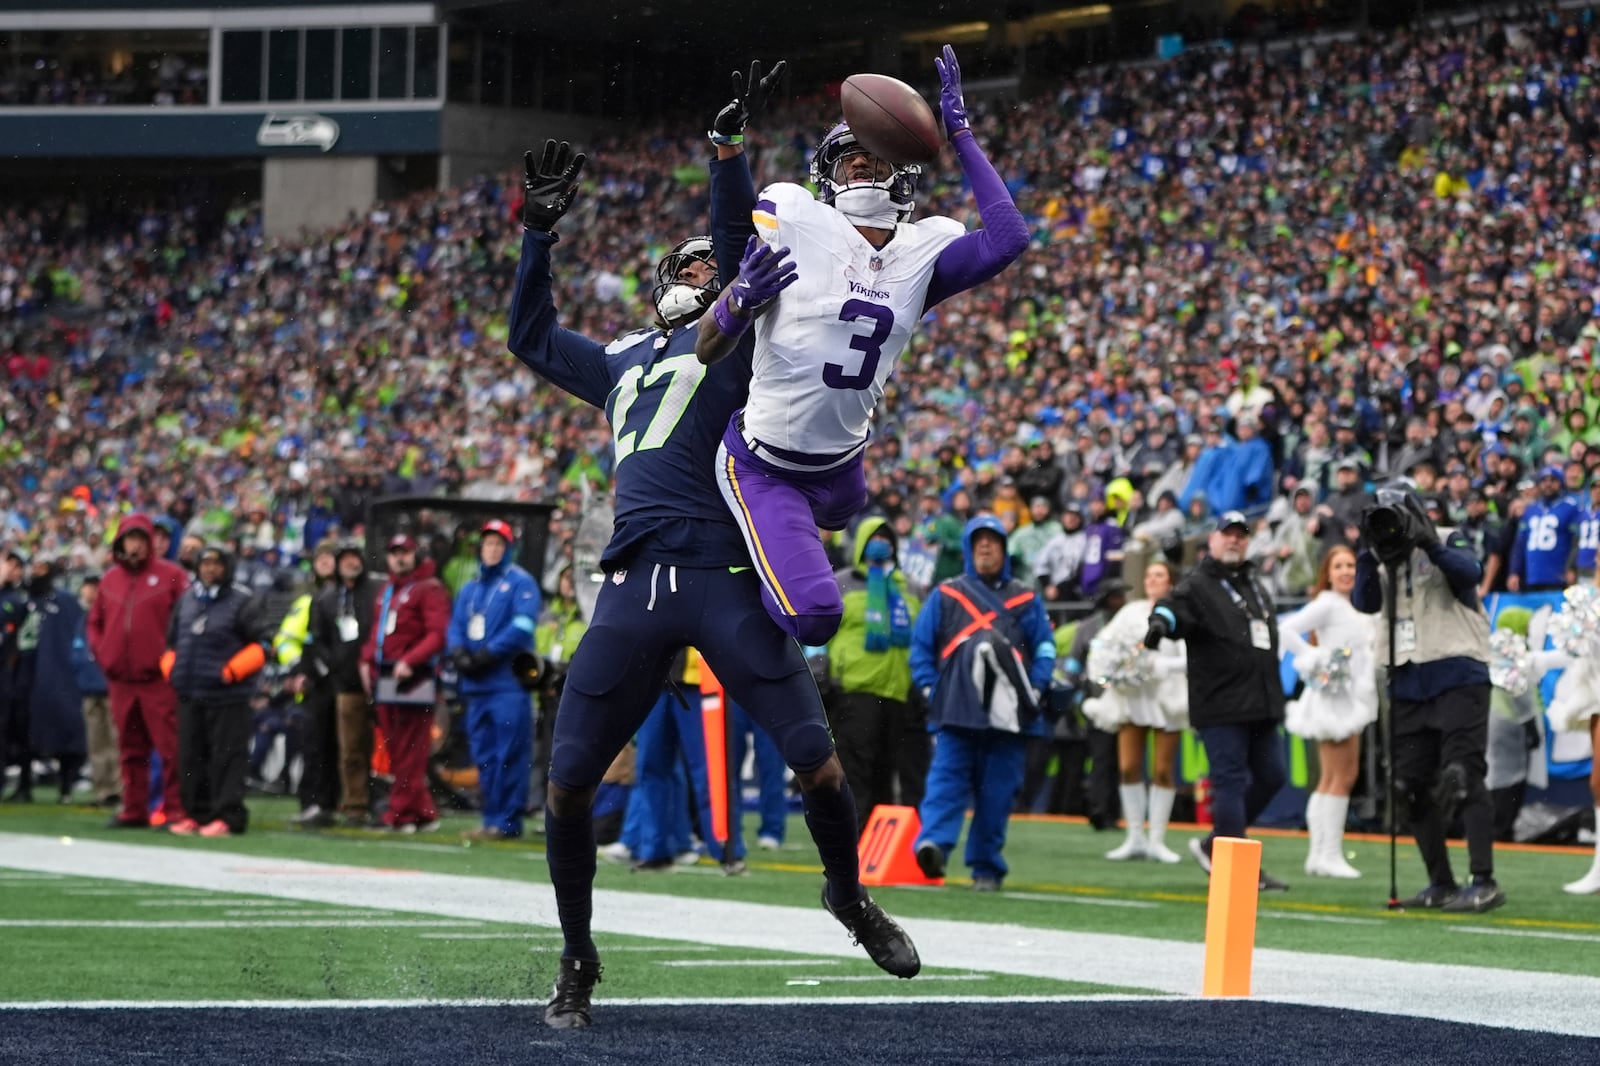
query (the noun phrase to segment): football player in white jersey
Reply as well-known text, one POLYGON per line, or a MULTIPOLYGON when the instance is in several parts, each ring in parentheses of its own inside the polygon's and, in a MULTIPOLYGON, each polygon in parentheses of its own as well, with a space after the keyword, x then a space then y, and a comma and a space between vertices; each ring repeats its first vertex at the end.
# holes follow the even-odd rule
POLYGON ((955 54, 948 45, 935 63, 941 80, 940 102, 945 128, 974 195, 984 228, 968 233, 957 220, 938 216, 910 223, 920 166, 891 163, 866 151, 843 122, 830 130, 814 152, 810 173, 819 197, 792 182, 769 185, 759 196, 753 219, 764 247, 753 249, 740 268, 762 274, 776 255, 789 254, 798 278, 767 304, 751 306, 746 287, 735 280, 702 321, 696 353, 708 365, 723 356, 753 323, 757 329, 753 373, 747 405, 731 420, 718 457, 717 475, 725 498, 743 532, 763 586, 765 605, 779 625, 805 645, 822 646, 836 633, 843 603, 816 528, 841 530, 868 502, 862 460, 873 411, 917 322, 929 308, 998 274, 1027 248, 1029 233, 1007 189, 970 132, 955 54))

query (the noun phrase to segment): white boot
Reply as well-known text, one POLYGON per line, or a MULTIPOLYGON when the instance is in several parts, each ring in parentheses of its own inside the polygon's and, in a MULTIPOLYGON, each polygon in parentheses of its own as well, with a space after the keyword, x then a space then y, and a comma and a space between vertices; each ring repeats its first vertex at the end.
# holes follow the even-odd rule
POLYGON ((1142 783, 1120 785, 1119 792, 1127 836, 1123 844, 1106 854, 1106 858, 1113 861, 1124 861, 1144 858, 1146 851, 1146 839, 1144 827, 1147 803, 1146 786, 1142 783))
POLYGON ((1304 866, 1305 873, 1309 876, 1324 876, 1323 839, 1321 824, 1321 813, 1326 796, 1319 792, 1313 792, 1307 799, 1305 814, 1309 838, 1308 851, 1304 866))
POLYGON ((1320 806, 1320 815, 1319 840, 1321 848, 1321 873, 1325 876, 1342 879, 1358 879, 1363 875, 1347 862, 1343 852, 1343 840, 1350 800, 1348 796, 1324 794, 1320 806))
POLYGON ((1181 857, 1165 845, 1164 839, 1176 795, 1174 788, 1157 786, 1152 784, 1148 792, 1149 814, 1149 829, 1145 855, 1150 860, 1168 864, 1181 863, 1181 857))
MULTIPOLYGON (((1581 879, 1564 886, 1564 891, 1569 894, 1582 895, 1600 893, 1600 841, 1597 841, 1597 849, 1595 858, 1588 873, 1581 879)), ((1600 808, 1596 808, 1597 819, 1600 819, 1600 808)))

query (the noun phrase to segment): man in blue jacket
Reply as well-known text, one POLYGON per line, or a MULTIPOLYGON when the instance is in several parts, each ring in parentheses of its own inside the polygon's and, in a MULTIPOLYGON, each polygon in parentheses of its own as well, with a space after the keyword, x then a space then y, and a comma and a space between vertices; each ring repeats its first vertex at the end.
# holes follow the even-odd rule
POLYGON ((918 617, 912 634, 910 663, 913 682, 929 701, 929 728, 937 735, 920 816, 923 828, 915 850, 919 866, 928 877, 941 877, 969 805, 975 811, 964 857, 977 891, 998 891, 1008 870, 1002 854, 1009 817, 1025 771, 1026 737, 1044 735, 1041 699, 1053 671, 1057 651, 1044 607, 1032 588, 1012 578, 1004 526, 996 516, 982 513, 967 524, 963 538, 965 572, 938 585, 918 617))
POLYGON ((532 700, 512 669, 513 656, 533 651, 535 624, 542 608, 538 584, 528 572, 509 560, 509 548, 515 537, 509 524, 493 519, 480 528, 479 573, 462 587, 454 605, 447 637, 447 649, 460 676, 459 690, 466 708, 469 743, 478 770, 482 807, 482 827, 464 835, 470 840, 496 840, 521 837, 532 764, 532 700))

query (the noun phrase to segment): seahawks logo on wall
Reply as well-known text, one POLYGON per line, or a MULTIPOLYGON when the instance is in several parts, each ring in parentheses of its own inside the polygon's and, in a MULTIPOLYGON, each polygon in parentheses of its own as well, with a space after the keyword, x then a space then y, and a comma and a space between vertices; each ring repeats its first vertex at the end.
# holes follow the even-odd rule
POLYGON ((337 122, 325 116, 313 113, 288 114, 282 113, 270 113, 265 116, 256 136, 257 144, 262 147, 315 147, 326 153, 337 143, 341 131, 337 122))

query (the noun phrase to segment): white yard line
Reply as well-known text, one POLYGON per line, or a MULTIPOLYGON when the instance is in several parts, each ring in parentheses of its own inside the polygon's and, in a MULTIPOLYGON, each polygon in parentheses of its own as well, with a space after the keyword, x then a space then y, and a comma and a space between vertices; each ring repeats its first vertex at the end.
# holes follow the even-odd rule
POLYGON ((298 908, 289 909, 225 910, 221 914, 227 917, 260 918, 295 918, 318 919, 353 918, 368 918, 373 916, 374 911, 345 908, 338 909, 298 908))
MULTIPOLYGON (((181 851, 155 846, 79 841, 20 834, 0 834, 0 867, 52 874, 197 888, 357 907, 380 901, 388 911, 554 928, 557 924, 552 888, 544 883, 388 869, 373 870, 208 851, 181 851)), ((1600 1037, 1600 1011, 1549 1010, 1549 1003, 1600 1003, 1600 977, 1392 960, 1258 948, 1254 962, 1254 992, 1257 999, 1600 1037)), ((1192 995, 1200 988, 1204 952, 1201 943, 954 920, 911 918, 903 923, 915 939, 925 965, 1192 995)), ((791 907, 599 889, 595 894, 595 932, 657 940, 668 937, 706 944, 858 959, 864 957, 834 920, 815 904, 791 907)), ((271 923, 241 923, 255 929, 271 923)), ((373 925, 401 924, 390 918, 373 925)))
MULTIPOLYGON (((431 933, 426 932, 418 934, 418 939, 449 940, 560 940, 563 936, 558 932, 532 933, 514 932, 481 933, 475 932, 443 933, 431 933)), ((618 950, 617 948, 609 948, 608 952, 618 950)))
POLYGON ((1551 931, 1457 925, 1452 924, 1445 927, 1453 932, 1460 933, 1517 937, 1595 943, 1600 943, 1600 935, 1551 931))
POLYGON ((137 901, 137 905, 143 907, 186 907, 229 908, 275 908, 279 909, 295 906, 295 901, 272 899, 237 899, 191 898, 174 899, 170 898, 156 898, 137 901))
POLYGON ((1016 892, 1008 890, 994 897, 1003 900, 1011 899, 1132 909, 1156 909, 1162 905, 1155 902, 1059 894, 1016 892))
POLYGON ((700 967, 708 968, 727 967, 777 967, 799 965, 819 966, 836 965, 844 960, 834 958, 784 958, 745 959, 690 959, 658 960, 656 965, 675 968, 700 967))
POLYGON ((481 922, 461 920, 371 919, 308 918, 294 920, 142 920, 0 919, 0 928, 91 928, 145 930, 164 929, 173 930, 330 928, 459 927, 479 927, 481 922))
POLYGON ((65 896, 114 896, 120 900, 138 900, 139 896, 161 896, 162 905, 184 903, 201 903, 195 897, 203 894, 184 888, 140 888, 135 885, 124 888, 59 888, 58 892, 65 896), (171 900, 171 896, 187 896, 186 900, 171 900))
MULTIPOLYGON (((843 983, 879 983, 900 980, 886 973, 868 975, 847 975, 809 976, 790 979, 787 983, 791 985, 802 983, 809 985, 817 985, 843 983)), ((915 979, 919 982, 926 981, 981 981, 990 979, 991 975, 985 974, 921 974, 915 979)))

